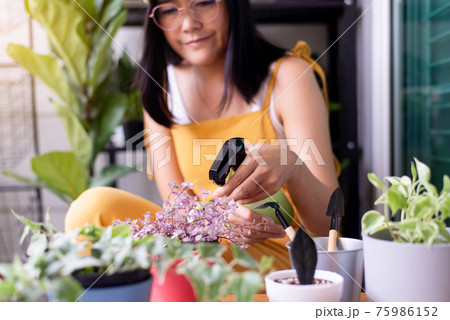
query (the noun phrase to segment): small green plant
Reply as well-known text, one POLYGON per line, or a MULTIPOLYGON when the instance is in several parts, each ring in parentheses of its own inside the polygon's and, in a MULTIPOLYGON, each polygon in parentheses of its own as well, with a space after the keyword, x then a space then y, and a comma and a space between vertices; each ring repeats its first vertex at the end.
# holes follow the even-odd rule
POLYGON ((131 229, 125 225, 100 228, 94 225, 88 225, 69 233, 60 232, 50 224, 48 212, 45 223, 36 223, 14 213, 14 214, 25 226, 20 242, 24 240, 31 231, 32 235, 27 250, 26 262, 22 263, 17 257, 11 265, 6 264, 0 265, 0 272, 5 278, 4 282, 0 281, 0 301, 34 301, 50 292, 60 301, 77 301, 84 289, 74 276, 81 275, 95 274, 99 276, 115 274, 140 269, 150 269, 152 262, 149 257, 153 245, 149 238, 135 239, 131 236, 131 229), (9 287, 11 283, 15 287, 13 292, 9 287))
POLYGON ((0 264, 0 302, 17 302, 40 301, 45 301, 46 282, 39 277, 39 269, 30 263, 24 264, 17 255, 15 256, 13 262, 10 264, 0 264))
POLYGON ((450 242, 450 235, 446 228, 446 221, 450 216, 450 178, 444 174, 442 191, 439 193, 434 185, 430 183, 431 172, 428 166, 415 158, 411 165, 412 180, 409 176, 395 177, 384 177, 391 184, 388 186, 372 172, 368 174, 369 181, 378 189, 382 190, 382 195, 376 200, 375 204, 384 204, 384 215, 374 209, 366 212, 362 219, 362 225, 363 233, 369 232, 371 234, 388 229, 394 241, 413 243, 426 243, 429 247, 433 244, 450 242))

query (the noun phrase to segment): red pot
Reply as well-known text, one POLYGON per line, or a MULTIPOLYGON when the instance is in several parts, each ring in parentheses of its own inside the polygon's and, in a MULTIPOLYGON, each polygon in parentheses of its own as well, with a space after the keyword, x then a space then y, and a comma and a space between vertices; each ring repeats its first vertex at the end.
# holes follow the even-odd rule
POLYGON ((153 279, 150 300, 150 302, 196 302, 198 301, 196 297, 192 286, 188 280, 185 275, 176 274, 172 266, 166 273, 164 277, 164 282, 160 284, 156 268, 152 266, 151 273, 154 277, 153 279))

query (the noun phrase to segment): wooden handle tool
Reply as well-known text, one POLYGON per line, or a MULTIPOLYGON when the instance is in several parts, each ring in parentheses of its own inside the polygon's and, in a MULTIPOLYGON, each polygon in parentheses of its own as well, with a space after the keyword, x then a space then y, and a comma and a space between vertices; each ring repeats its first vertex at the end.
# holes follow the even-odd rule
POLYGON ((335 251, 336 249, 337 238, 338 222, 338 218, 344 216, 344 198, 342 190, 340 188, 336 188, 331 195, 327 210, 326 215, 331 217, 331 222, 329 234, 328 245, 328 251, 335 251))

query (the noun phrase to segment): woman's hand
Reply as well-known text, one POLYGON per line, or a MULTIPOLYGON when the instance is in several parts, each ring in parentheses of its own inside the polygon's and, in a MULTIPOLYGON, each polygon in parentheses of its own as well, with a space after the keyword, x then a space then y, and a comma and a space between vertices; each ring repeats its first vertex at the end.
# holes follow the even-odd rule
POLYGON ((238 226, 243 226, 240 228, 238 228, 239 232, 246 237, 245 243, 249 245, 260 242, 262 242, 270 238, 283 238, 286 234, 282 226, 274 223, 272 219, 242 206, 239 206, 237 210, 237 215, 230 214, 229 219, 232 223, 238 226), (248 226, 254 224, 259 224, 261 223, 266 223, 268 227, 262 226, 259 227, 255 226, 248 226))
POLYGON ((224 186, 217 188, 214 194, 216 196, 227 196, 243 204, 253 203, 262 200, 275 193, 292 177, 295 169, 295 164, 298 158, 294 152, 283 146, 263 144, 254 146, 248 149, 246 158, 242 164, 224 186))

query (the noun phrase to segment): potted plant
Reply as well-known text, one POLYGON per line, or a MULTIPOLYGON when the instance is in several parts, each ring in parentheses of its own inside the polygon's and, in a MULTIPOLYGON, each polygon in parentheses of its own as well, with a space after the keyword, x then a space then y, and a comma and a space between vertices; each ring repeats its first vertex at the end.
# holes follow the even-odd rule
POLYGON ((152 213, 146 213, 144 219, 120 221, 115 221, 115 225, 125 224, 131 227, 133 235, 138 239, 152 235, 157 235, 169 240, 176 240, 179 245, 175 248, 158 253, 154 262, 153 274, 155 278, 152 289, 152 301, 216 301, 221 297, 230 294, 234 294, 238 301, 250 301, 253 296, 262 286, 262 276, 271 266, 270 259, 262 259, 259 264, 244 251, 245 246, 245 237, 239 232, 239 228, 248 227, 257 229, 266 227, 265 222, 243 226, 237 226, 230 223, 228 219, 230 214, 235 214, 237 205, 233 200, 229 200, 225 197, 218 197, 208 200, 210 192, 200 188, 202 192, 198 195, 192 195, 193 184, 186 181, 179 186, 174 183, 168 184, 171 191, 160 212, 152 213), (220 242, 224 241, 232 243, 230 250, 231 258, 226 261, 222 255, 226 249, 220 242), (248 269, 243 272, 235 272, 233 268, 239 265, 248 269))
POLYGON ((105 227, 101 228, 94 225, 88 225, 69 233, 64 233, 56 230, 50 223, 47 217, 47 223, 35 223, 21 216, 15 215, 25 226, 22 241, 31 230, 32 234, 27 253, 25 268, 31 271, 28 276, 34 275, 35 281, 42 284, 41 288, 49 293, 50 301, 149 301, 152 278, 150 272, 151 261, 149 256, 154 245, 154 240, 149 238, 136 239, 132 237, 130 228, 125 225, 105 227))
POLYGON ((409 176, 395 177, 384 177, 391 184, 387 186, 375 174, 369 173, 368 180, 383 193, 374 204, 384 204, 384 215, 374 209, 366 212, 362 219, 364 260, 365 268, 365 288, 368 298, 375 301, 450 301, 448 262, 450 261, 450 234, 445 222, 450 216, 450 180, 446 174, 443 178, 443 187, 440 193, 430 182, 430 168, 419 160, 415 159, 411 166, 412 180, 409 176))
POLYGON ((317 252, 315 243, 308 233, 300 227, 296 232, 291 244, 290 253, 291 262, 296 269, 275 271, 265 277, 265 283, 267 295, 270 302, 321 302, 340 301, 342 296, 344 285, 344 280, 342 276, 337 273, 323 270, 316 270, 317 258, 317 252))
POLYGON ((36 276, 39 272, 39 269, 34 265, 30 263, 23 263, 21 259, 16 255, 11 264, 5 264, 7 263, 0 264, 0 302, 30 302, 45 301, 47 300, 46 291, 46 283, 40 278, 36 276))
POLYGON ((95 160, 108 142, 116 127, 120 125, 127 110, 129 97, 126 93, 111 90, 112 75, 116 64, 111 46, 113 37, 126 20, 127 12, 122 7, 123 0, 74 1, 64 0, 24 0, 26 9, 30 16, 38 22, 46 32, 51 49, 51 55, 41 55, 22 45, 10 44, 7 49, 9 56, 44 83, 55 93, 57 98, 52 102, 64 126, 72 150, 68 152, 55 151, 33 157, 30 162, 37 179, 28 178, 13 172, 3 172, 7 175, 37 187, 46 188, 68 203, 75 199, 86 189, 93 186, 110 185, 118 178, 133 171, 130 167, 115 165, 105 166, 95 174, 94 169, 95 160))
MULTIPOLYGON (((236 233, 236 227, 227 222, 228 213, 237 205, 223 197, 209 201, 200 196, 192 196, 188 192, 194 185, 184 182, 181 187, 171 184, 173 198, 167 200, 163 210, 153 224, 150 214, 140 221, 118 221, 112 226, 99 228, 93 225, 87 225, 70 233, 59 232, 49 222, 48 212, 45 223, 36 223, 16 215, 21 222, 26 225, 21 241, 32 231, 31 241, 27 251, 28 255, 26 265, 33 270, 29 275, 36 283, 42 284, 42 290, 49 291, 50 300, 67 301, 104 301, 108 297, 109 301, 121 301, 125 298, 131 300, 129 291, 125 291, 124 285, 105 288, 94 288, 106 278, 130 279, 129 271, 139 269, 145 276, 139 287, 148 293, 132 300, 148 301, 150 264, 154 266, 152 273, 156 278, 153 282, 152 293, 155 289, 155 283, 169 292, 173 290, 180 291, 179 281, 176 288, 168 288, 162 284, 168 282, 176 276, 176 280, 183 279, 189 286, 195 301, 217 301, 231 295, 238 301, 251 301, 253 297, 263 286, 263 275, 270 269, 272 260, 265 257, 258 263, 238 245, 230 245, 230 258, 226 260, 223 254, 226 249, 218 240, 226 238, 242 245, 242 237, 236 233), (237 266, 246 268, 242 271, 236 271, 237 266), (100 293, 100 298, 94 295, 96 291, 100 293), (163 227, 159 233, 155 227, 163 227), (167 219, 162 215, 167 213, 167 219)), ((169 296, 160 294, 162 301, 172 301, 169 296)), ((251 224, 255 228, 263 227, 265 224, 251 224)), ((15 279, 6 279, 11 283, 15 279)), ((137 292, 135 286, 132 291, 137 292)))

